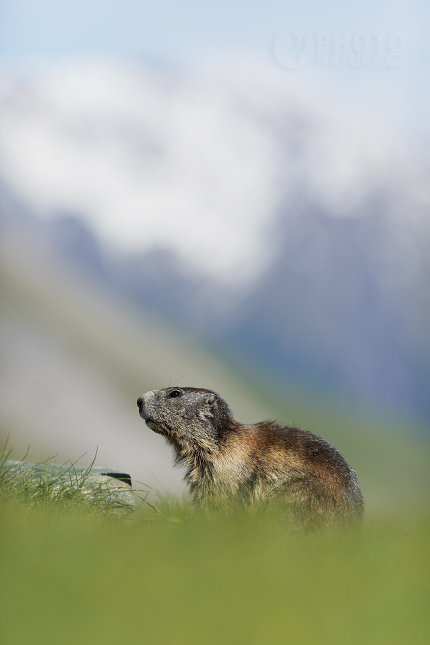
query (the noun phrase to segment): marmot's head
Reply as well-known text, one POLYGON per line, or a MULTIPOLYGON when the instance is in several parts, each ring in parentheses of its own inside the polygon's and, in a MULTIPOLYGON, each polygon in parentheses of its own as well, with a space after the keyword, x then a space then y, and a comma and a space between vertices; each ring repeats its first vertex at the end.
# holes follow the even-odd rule
POLYGON ((232 418, 231 413, 226 403, 213 391, 204 389, 187 387, 172 387, 164 389, 149 391, 137 400, 140 415, 152 430, 162 435, 180 447, 185 445, 208 450, 216 449, 218 440, 230 427, 232 418))

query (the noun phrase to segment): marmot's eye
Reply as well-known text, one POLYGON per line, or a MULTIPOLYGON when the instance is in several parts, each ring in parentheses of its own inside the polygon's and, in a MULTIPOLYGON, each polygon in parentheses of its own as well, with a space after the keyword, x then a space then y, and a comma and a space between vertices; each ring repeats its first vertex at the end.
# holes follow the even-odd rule
POLYGON ((183 393, 179 390, 174 390, 169 393, 169 398, 173 398, 180 397, 182 394, 183 393))

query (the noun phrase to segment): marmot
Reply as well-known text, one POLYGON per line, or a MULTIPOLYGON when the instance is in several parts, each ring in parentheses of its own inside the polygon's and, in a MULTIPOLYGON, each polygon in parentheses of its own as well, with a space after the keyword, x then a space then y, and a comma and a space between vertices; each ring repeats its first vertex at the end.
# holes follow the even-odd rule
POLYGON ((212 390, 188 387, 171 387, 148 392, 137 400, 140 415, 152 430, 164 436, 175 450, 175 463, 186 467, 185 479, 189 485, 195 502, 201 506, 228 510, 244 507, 270 507, 277 504, 286 510, 292 526, 308 527, 341 524, 360 519, 364 510, 363 497, 354 472, 338 451, 329 443, 317 435, 297 427, 285 426, 273 421, 265 421, 251 425, 242 424, 235 420, 226 402, 212 390))

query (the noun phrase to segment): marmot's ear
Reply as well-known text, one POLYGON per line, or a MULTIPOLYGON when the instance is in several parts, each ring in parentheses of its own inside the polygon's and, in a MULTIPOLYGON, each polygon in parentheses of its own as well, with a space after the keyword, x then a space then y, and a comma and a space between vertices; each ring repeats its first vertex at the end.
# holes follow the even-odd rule
POLYGON ((212 394, 208 394, 204 399, 204 403, 208 405, 211 405, 215 400, 215 395, 211 393, 212 394))

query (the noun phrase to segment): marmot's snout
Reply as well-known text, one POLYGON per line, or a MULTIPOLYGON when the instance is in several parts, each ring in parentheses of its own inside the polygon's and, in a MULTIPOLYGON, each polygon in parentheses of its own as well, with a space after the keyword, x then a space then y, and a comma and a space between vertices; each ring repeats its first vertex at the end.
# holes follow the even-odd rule
POLYGON ((144 394, 137 399, 137 404, 139 411, 140 416, 147 422, 152 420, 154 409, 155 391, 151 391, 144 394))
POLYGON ((141 396, 137 399, 137 404, 139 411, 140 416, 144 419, 146 420, 147 414, 146 416, 145 409, 145 395, 141 396))

